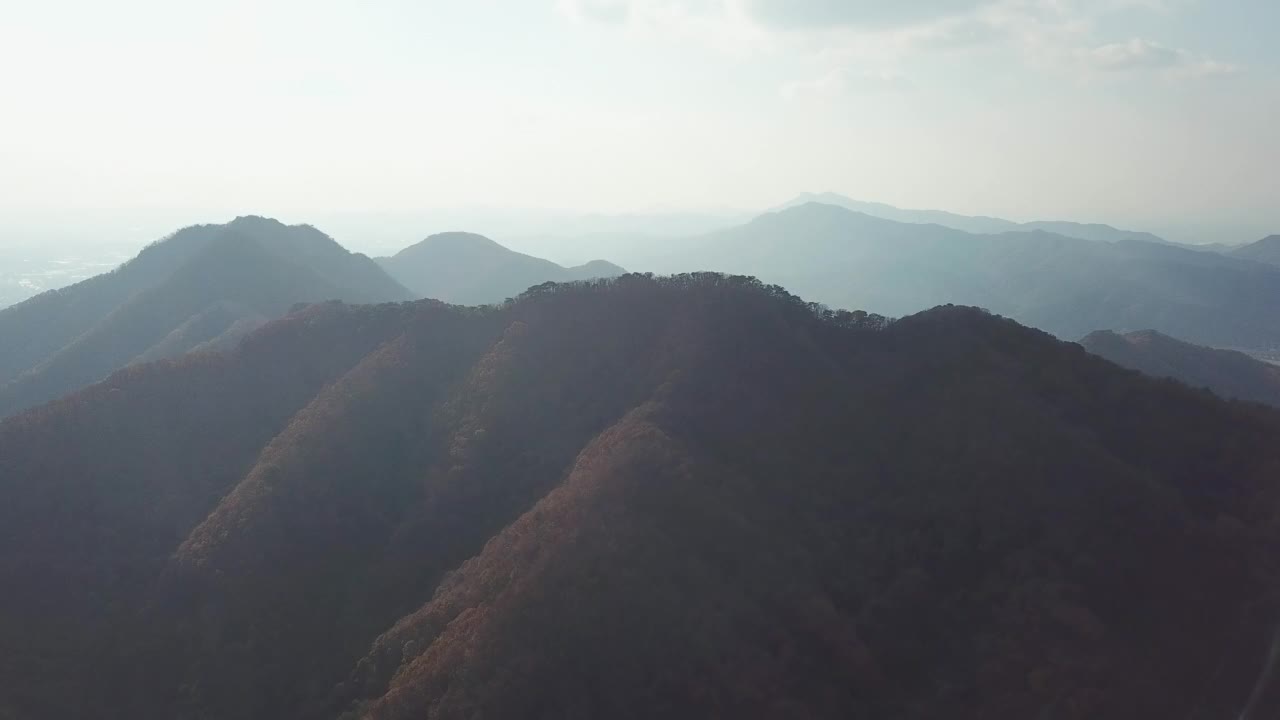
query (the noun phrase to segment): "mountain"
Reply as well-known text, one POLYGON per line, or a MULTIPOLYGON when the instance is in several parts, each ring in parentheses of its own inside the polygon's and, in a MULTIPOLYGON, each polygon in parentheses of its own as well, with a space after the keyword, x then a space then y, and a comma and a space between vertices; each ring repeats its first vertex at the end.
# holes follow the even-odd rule
POLYGON ((1043 231, 1074 238, 1104 242, 1137 241, 1171 244, 1151 233, 1122 230, 1103 224, 1060 221, 1035 221, 1022 223, 986 216, 966 216, 944 211, 903 209, 881 203, 859 201, 834 193, 803 193, 777 209, 782 210, 815 202, 834 205, 872 216, 904 223, 935 224, 975 234, 994 234, 1019 231, 1043 231))
POLYGON ((1119 365, 1157 377, 1175 378, 1195 387, 1207 388, 1223 397, 1241 399, 1280 407, 1280 366, 1257 360, 1241 352, 1204 347, 1184 342, 1151 330, 1121 334, 1110 331, 1097 331, 1083 338, 1080 343, 1086 349, 1119 365))
POLYGON ((295 304, 337 299, 358 302, 409 300, 410 295, 367 257, 349 253, 326 235, 309 226, 286 226, 274 220, 249 216, 221 225, 192 226, 152 245, 115 271, 35 297, 0 312, 0 335, 6 342, 0 350, 0 417, 49 400, 100 379, 135 360, 149 360, 181 354, 228 334, 242 334, 268 318, 281 316, 295 304))
POLYGON ((716 270, 756 276, 835 307, 873 307, 889 315, 905 315, 948 302, 980 306, 1064 338, 1079 338, 1096 329, 1129 330, 1148 327, 1199 344, 1257 349, 1280 348, 1280 271, 1272 266, 1217 254, 1140 241, 1094 242, 1039 231, 976 235, 937 225, 894 222, 826 204, 812 203, 761 216, 746 225, 688 240, 661 262, 642 269, 663 272, 716 270))
MULTIPOLYGON (((1276 557, 1280 414, 1126 371, 1080 348, 975 309, 945 306, 890 323, 873 314, 827 310, 749 278, 702 274, 540 285, 510 303, 470 309, 429 301, 371 306, 313 305, 257 330, 231 351, 131 366, 80 392, 0 423, 0 716, 52 718, 695 718, 1087 718, 1236 717, 1255 686, 1270 681, 1266 660, 1280 608, 1276 557)), ((1279 699, 1263 692, 1255 716, 1273 717, 1279 699)))
POLYGON ((1019 223, 999 218, 984 216, 967 216, 939 210, 920 210, 904 209, 882 203, 859 201, 833 192, 813 193, 805 192, 774 210, 781 211, 813 203, 832 205, 868 215, 902 223, 935 224, 977 234, 995 234, 1019 229, 1019 223))
POLYGON ((600 259, 576 267, 566 268, 549 261, 513 251, 484 236, 462 232, 447 232, 433 235, 389 258, 379 258, 378 263, 393 277, 421 297, 468 305, 495 303, 519 294, 528 288, 546 282, 560 282, 617 276, 626 271, 600 259))
POLYGON ((1259 241, 1234 249, 1231 254, 1236 257, 1280 266, 1280 235, 1271 235, 1259 241))

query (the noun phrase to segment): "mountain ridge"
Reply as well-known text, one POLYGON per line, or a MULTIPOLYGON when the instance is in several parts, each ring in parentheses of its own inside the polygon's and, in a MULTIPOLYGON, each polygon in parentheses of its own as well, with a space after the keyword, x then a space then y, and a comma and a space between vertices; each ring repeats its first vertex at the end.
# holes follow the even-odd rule
POLYGON ((1078 347, 973 308, 941 307, 892 322, 865 313, 833 311, 752 279, 707 273, 539 286, 498 307, 464 308, 427 301, 372 306, 314 305, 266 325, 228 354, 203 354, 130 367, 81 392, 0 422, 0 582, 0 663, 20 671, 0 678, 0 693, 18 713, 43 717, 195 717, 569 717, 740 716, 1024 717, 1049 708, 1068 718, 1160 717, 1199 699, 1212 717, 1237 708, 1264 661, 1279 583, 1273 561, 1277 414, 1123 371, 1078 347))
POLYGON ((1271 235, 1256 242, 1232 250, 1232 255, 1273 265, 1280 265, 1280 234, 1271 235))
POLYGON ((901 223, 822 203, 809 203, 760 216, 744 225, 688 240, 651 269, 662 273, 712 269, 756 276, 835 307, 873 307, 890 316, 910 314, 944 303, 981 306, 1067 339, 1078 338, 1094 330, 1148 327, 1201 344, 1267 350, 1280 345, 1280 275, 1275 267, 1226 255, 1137 240, 1102 242, 1072 238, 1041 230, 977 235, 935 224, 901 223))
POLYGON ((1258 402, 1280 408, 1280 367, 1263 362, 1238 351, 1209 348, 1184 342, 1152 330, 1120 334, 1112 331, 1095 331, 1081 340, 1080 344, 1090 351, 1119 365, 1140 371, 1155 377, 1174 378, 1194 387, 1205 387, 1223 397, 1258 402))
POLYGON ((882 203, 855 200, 832 192, 812 193, 806 192, 774 209, 785 209, 810 202, 829 204, 894 221, 921 224, 935 224, 976 234, 996 234, 1011 232, 1040 230, 1078 239, 1112 242, 1130 240, 1175 245, 1151 233, 1118 229, 1102 223, 1084 223, 1068 221, 1040 221, 1018 222, 990 216, 968 216, 941 210, 927 210, 905 209, 882 203))
POLYGON ((150 246, 116 270, 64 289, 48 292, 0 312, 0 331, 10 342, 0 352, 0 416, 35 405, 102 378, 114 370, 153 351, 160 354, 184 352, 229 330, 238 320, 252 323, 254 317, 277 317, 298 303, 340 299, 363 302, 410 299, 409 294, 365 256, 349 253, 329 237, 309 226, 290 226, 258 216, 243 216, 223 225, 190 226, 150 246), (189 336, 165 350, 159 347, 166 337, 193 319, 224 302, 240 306, 234 315, 221 314, 205 317, 219 322, 186 326, 203 330, 202 336, 189 336))

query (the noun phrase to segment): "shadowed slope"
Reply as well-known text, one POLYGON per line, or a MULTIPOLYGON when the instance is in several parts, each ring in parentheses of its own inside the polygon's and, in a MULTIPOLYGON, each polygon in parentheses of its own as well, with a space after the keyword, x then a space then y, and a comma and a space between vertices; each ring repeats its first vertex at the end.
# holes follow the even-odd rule
POLYGON ((131 367, 80 393, 0 422, 0 582, 8 589, 0 597, 0 633, 7 670, 1 695, 43 716, 65 706, 71 716, 84 715, 84 701, 103 692, 103 676, 118 670, 122 638, 130 639, 133 614, 172 551, 244 475, 261 449, 324 386, 382 343, 403 322, 397 306, 353 309, 323 304, 276 323, 253 336, 233 356, 195 355, 173 362, 131 367))
POLYGON ((223 453, 215 445, 222 431, 157 457, 141 450, 169 436, 130 419, 177 402, 232 402, 254 388, 201 383, 197 357, 127 370, 139 406, 113 406, 110 382, 0 425, 4 494, 17 499, 0 556, 0 581, 23 590, 5 599, 0 663, 28 668, 0 692, 17 712, 43 717, 544 718, 712 717, 1095 718, 1172 717, 1198 706, 1204 719, 1238 714, 1263 664, 1278 608, 1275 558, 1280 421, 1274 413, 1126 372, 1078 347, 970 308, 943 307, 889 324, 865 314, 831 312, 749 279, 706 274, 542 286, 499 308, 463 309, 428 303, 304 313, 264 327, 224 361, 236 366, 266 339, 298 331, 257 373, 284 373, 326 339, 344 352, 303 397, 252 399, 275 408, 223 453), (47 465, 70 410, 93 417, 88 429, 115 428, 119 457, 86 445, 72 467, 47 465), (64 582, 90 588, 109 603, 78 593, 47 609, 37 602, 64 582), (214 475, 191 473, 173 463, 190 454, 214 475), (327 318, 334 330, 313 338, 310 318, 327 318), (159 532, 177 506, 186 519, 159 532), (102 571, 128 566, 128 583, 102 571), (92 654, 66 652, 89 637, 92 654))

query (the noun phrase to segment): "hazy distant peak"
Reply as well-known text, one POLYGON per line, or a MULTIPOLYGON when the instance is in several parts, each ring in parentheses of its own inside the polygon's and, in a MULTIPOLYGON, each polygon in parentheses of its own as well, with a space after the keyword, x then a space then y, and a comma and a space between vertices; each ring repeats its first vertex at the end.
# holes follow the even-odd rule
POLYGON ((916 224, 934 224, 975 234, 998 234, 1004 232, 1042 230, 1067 237, 1108 242, 1131 240, 1168 245, 1165 240, 1151 233, 1123 230, 1106 224, 1051 220, 1021 223, 989 216, 970 216, 939 210, 905 209, 882 203, 856 200, 831 192, 816 193, 803 193, 777 209, 785 209, 813 202, 840 206, 846 209, 897 222, 916 224))
POLYGON ((474 248, 479 247, 491 249, 499 249, 506 250, 506 248, 490 238, 481 234, 463 231, 449 231, 430 235, 422 241, 419 245, 430 245, 439 248, 474 248))
POLYGON ((569 269, 576 271, 603 272, 613 275, 626 273, 624 269, 617 265, 608 261, 601 259, 593 259, 581 265, 569 269))
POLYGON ((576 268, 566 268, 548 260, 516 252, 481 234, 456 231, 434 234, 388 258, 380 258, 376 261, 396 279, 421 297, 437 299, 445 302, 472 305, 498 302, 518 294, 528 288, 549 281, 560 282, 617 276, 626 271, 600 259, 576 268))
POLYGON ((768 221, 775 218, 803 217, 847 218, 858 217, 873 219, 874 216, 838 205, 820 200, 811 200, 803 203, 782 208, 758 216, 752 222, 768 221))
POLYGON ((1194 387, 1205 387, 1224 397, 1236 398, 1280 406, 1280 369, 1241 352, 1198 345, 1180 340, 1155 330, 1148 329, 1123 333, 1108 331, 1094 331, 1079 342, 1086 349, 1119 365, 1140 371, 1152 376, 1175 378, 1194 387))
POLYGON ((229 227, 234 227, 246 229, 257 229, 261 228, 280 229, 289 227, 277 219, 254 215, 237 216, 237 217, 226 225, 229 227))
POLYGON ((1250 244, 1242 246, 1231 251, 1232 255, 1250 260, 1276 265, 1280 265, 1280 234, 1274 234, 1250 244))
POLYGON ((625 269, 613 263, 600 259, 595 259, 581 265, 565 268, 565 277, 570 280, 590 280, 604 278, 616 277, 626 273, 625 269))
POLYGON ((936 223, 906 223, 836 204, 820 201, 812 201, 802 204, 781 209, 758 216, 748 225, 763 225, 782 224, 799 230, 816 226, 828 226, 837 225, 843 228, 856 228, 864 230, 887 230, 907 225, 933 226, 939 228, 949 227, 936 223))
POLYGON ((1243 246, 1245 248, 1265 249, 1275 251, 1280 251, 1280 234, 1273 234, 1261 239, 1252 244, 1243 246))
POLYGON ((1086 347, 1102 346, 1115 347, 1122 345, 1136 346, 1162 343, 1186 345, 1192 345, 1152 329, 1148 329, 1123 332, 1108 329, 1092 331, 1079 342, 1086 347))

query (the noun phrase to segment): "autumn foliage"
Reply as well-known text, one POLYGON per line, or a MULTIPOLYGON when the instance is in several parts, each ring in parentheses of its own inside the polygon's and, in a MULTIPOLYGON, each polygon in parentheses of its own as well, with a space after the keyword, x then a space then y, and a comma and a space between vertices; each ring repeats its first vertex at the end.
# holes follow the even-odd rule
POLYGON ((433 303, 310 306, 254 333, 235 351, 131 367, 82 392, 0 423, 0 717, 353 718, 1097 718, 1234 717, 1260 674, 1279 613, 1275 561, 1280 415, 1119 369, 1077 347, 976 309, 947 306, 899 320, 815 306, 752 278, 695 274, 541 285, 502 305, 469 309, 433 303))

